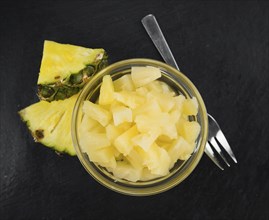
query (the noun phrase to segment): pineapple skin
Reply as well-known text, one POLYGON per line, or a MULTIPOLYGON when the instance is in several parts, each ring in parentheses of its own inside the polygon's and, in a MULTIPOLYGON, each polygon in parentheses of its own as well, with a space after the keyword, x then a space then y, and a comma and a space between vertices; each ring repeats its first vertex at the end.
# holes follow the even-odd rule
POLYGON ((42 100, 27 107, 19 111, 18 113, 22 120, 27 126, 31 134, 35 141, 55 150, 57 152, 62 153, 66 153, 72 156, 77 155, 72 142, 71 131, 71 125, 72 113, 74 105, 78 95, 74 95, 68 99, 50 102, 44 101, 42 100))
POLYGON ((89 79, 92 76, 102 69, 107 66, 108 62, 108 57, 106 51, 103 49, 93 49, 67 44, 62 44, 55 42, 46 40, 44 43, 43 55, 41 63, 40 71, 37 84, 38 84, 38 97, 42 100, 51 101, 56 100, 60 100, 65 99, 79 92, 81 89, 89 79))

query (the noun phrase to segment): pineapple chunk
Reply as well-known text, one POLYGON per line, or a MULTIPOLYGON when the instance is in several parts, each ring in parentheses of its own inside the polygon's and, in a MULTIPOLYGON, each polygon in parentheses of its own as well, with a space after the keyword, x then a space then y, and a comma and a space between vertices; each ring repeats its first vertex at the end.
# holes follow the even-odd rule
POLYGON ((137 94, 136 92, 132 91, 122 91, 120 92, 115 92, 114 95, 116 100, 121 103, 131 108, 132 109, 136 108, 141 105, 145 102, 145 98, 142 96, 137 94))
POLYGON ((93 102, 88 101, 84 101, 83 108, 83 112, 87 115, 93 119, 94 119, 99 122, 102 126, 106 126, 110 121, 112 117, 110 112, 100 106, 100 105, 92 103, 93 102))
POLYGON ((112 142, 114 142, 115 139, 123 133, 123 130, 120 128, 116 126, 112 123, 108 125, 107 125, 105 129, 106 129, 106 135, 108 139, 112 142))
POLYGON ((108 147, 106 148, 105 148, 95 151, 88 150, 87 152, 89 156, 90 157, 92 162, 96 162, 98 165, 109 168, 114 169, 117 165, 116 159, 115 161, 114 151, 113 147, 108 147))
POLYGON ((83 152, 87 153, 91 161, 94 162, 98 163, 99 165, 108 167, 112 168, 116 167, 115 153, 113 147, 111 147, 110 142, 107 137, 105 133, 90 132, 86 132, 80 137, 79 142, 83 152))
POLYGON ((129 161, 129 162, 134 168, 139 169, 143 169, 144 165, 143 167, 143 163, 145 156, 145 151, 140 148, 136 146, 134 146, 132 150, 130 152, 126 157, 127 161, 129 161))
POLYGON ((120 153, 121 153, 125 156, 129 154, 133 147, 133 143, 132 143, 131 139, 138 134, 137 128, 135 124, 134 126, 130 128, 122 134, 115 139, 114 144, 114 145, 120 153))
POLYGON ((105 128, 98 122, 90 117, 88 115, 84 114, 80 125, 79 124, 79 128, 82 134, 83 133, 88 131, 99 132, 101 132, 99 133, 105 132, 105 128))
POLYGON ((123 76, 113 82, 114 84, 114 88, 116 92, 123 91, 134 91, 135 87, 130 74, 127 74, 123 76))
POLYGON ((156 144, 153 144, 149 150, 147 151, 144 163, 148 168, 151 172, 153 174, 164 176, 168 174, 169 172, 169 168, 171 161, 169 155, 166 150, 160 147, 156 144))
POLYGON ((144 168, 142 171, 140 179, 142 181, 146 181, 155 179, 162 176, 155 174, 153 174, 148 168, 144 168))
POLYGON ((145 85, 161 77, 161 72, 159 68, 154 67, 150 66, 145 66, 147 67, 132 67, 131 72, 131 77, 135 86, 136 87, 140 87, 145 85))
POLYGON ((147 99, 146 102, 145 101, 143 105, 136 107, 138 108, 133 109, 133 114, 134 118, 139 115, 158 115, 162 113, 161 109, 156 99, 147 99))
POLYGON ((186 99, 183 103, 183 114, 188 115, 197 115, 198 111, 198 103, 196 98, 194 97, 191 99, 186 99))
POLYGON ((169 168, 172 168, 178 159, 183 160, 187 160, 190 156, 194 149, 194 146, 196 145, 188 143, 184 138, 180 137, 178 139, 173 142, 171 146, 168 150, 168 155, 169 153, 170 159, 171 159, 169 168))
POLYGON ((194 121, 184 121, 181 126, 180 132, 181 132, 182 137, 184 137, 184 139, 190 143, 191 143, 195 142, 200 132, 200 126, 198 122, 194 121))
POLYGON ((141 96, 145 96, 145 94, 146 94, 150 91, 145 87, 138 87, 140 88, 136 88, 135 91, 137 94, 141 96))
POLYGON ((132 138, 132 142, 136 145, 140 147, 145 151, 148 151, 151 146, 160 134, 161 130, 161 129, 157 127, 151 130, 146 133, 141 133, 132 138))
POLYGON ((107 105, 112 103, 114 99, 114 88, 111 76, 109 75, 105 75, 102 80, 102 84, 100 89, 99 102, 100 105, 107 105))
POLYGON ((153 81, 149 83, 145 86, 149 91, 154 92, 166 94, 172 97, 175 96, 175 93, 171 87, 167 84, 161 81, 157 80, 153 81))
POLYGON ((117 164, 116 169, 115 167, 112 171, 114 176, 120 179, 124 179, 130 181, 135 182, 139 180, 140 180, 142 170, 134 168, 133 166, 125 161, 118 161, 117 164))
POLYGON ((86 132, 82 134, 79 141, 83 151, 86 152, 90 150, 94 151, 102 149, 107 147, 111 145, 110 142, 105 133, 91 132, 86 132))
POLYGON ((111 109, 114 123, 115 127, 116 126, 125 122, 131 122, 133 121, 132 116, 132 110, 130 108, 123 106, 118 105, 118 106, 111 107, 113 108, 111 109))
POLYGON ((171 96, 167 94, 156 92, 152 91, 154 92, 149 92, 147 95, 147 99, 151 100, 152 99, 156 99, 160 107, 163 112, 169 112, 174 106, 176 104, 174 98, 171 96))

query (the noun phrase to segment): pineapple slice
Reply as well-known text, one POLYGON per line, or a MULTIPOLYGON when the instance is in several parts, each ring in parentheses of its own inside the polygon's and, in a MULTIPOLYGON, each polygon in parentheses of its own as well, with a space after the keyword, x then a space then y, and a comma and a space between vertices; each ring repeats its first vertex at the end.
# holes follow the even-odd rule
POLYGON ((85 100, 83 106, 83 112, 90 117, 95 120, 99 122, 102 126, 106 126, 110 121, 112 117, 110 112, 103 108, 99 105, 91 102, 87 100, 85 100))
POLYGON ((111 76, 109 75, 107 75, 103 77, 102 86, 101 84, 99 99, 99 104, 102 105, 107 105, 111 104, 114 100, 114 88, 111 76))
POLYGON ((58 152, 65 152, 71 155, 75 155, 76 154, 75 150, 73 146, 71 135, 71 121, 73 108, 78 95, 75 95, 67 99, 56 101, 48 102, 44 101, 40 101, 25 108, 19 111, 19 114, 24 122, 26 123, 35 141, 39 142, 48 147, 53 148, 58 152))
POLYGON ((63 99, 67 98, 79 92, 79 91, 84 85, 90 77, 103 68, 107 65, 107 57, 106 52, 102 49, 91 49, 73 45, 56 43, 56 42, 46 40, 44 43, 43 54, 41 64, 40 71, 37 83, 38 85, 38 95, 40 99, 49 101, 63 99))
POLYGON ((145 66, 147 67, 132 67, 131 72, 131 77, 135 86, 135 87, 139 87, 144 86, 149 83, 161 77, 161 72, 159 68, 154 67, 150 66, 145 66))

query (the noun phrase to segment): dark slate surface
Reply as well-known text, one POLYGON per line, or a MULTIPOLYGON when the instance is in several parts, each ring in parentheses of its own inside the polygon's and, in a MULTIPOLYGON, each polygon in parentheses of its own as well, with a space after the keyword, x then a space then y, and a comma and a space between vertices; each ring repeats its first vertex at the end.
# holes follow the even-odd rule
POLYGON ((269 71, 268 67, 269 5, 265 2, 216 2, 140 1, 90 1, 71 3, 67 1, 35 2, 23 1, 17 4, 10 2, 0 2, 0 75, 0 120, 0 219, 140 219, 232 219, 269 219, 269 176, 268 172, 269 150, 268 144, 269 120, 269 71), (192 174, 180 185, 162 194, 142 198, 125 196, 108 190, 92 179, 82 167, 76 157, 64 156, 60 157, 54 152, 33 141, 26 128, 17 115, 17 111, 37 101, 36 90, 36 83, 41 59, 43 42, 46 39, 89 47, 104 47, 109 53, 111 63, 127 58, 142 57, 162 60, 139 21, 148 13, 155 14, 164 32, 182 71, 193 81, 203 96, 209 112, 215 116, 226 135, 240 163, 222 172, 205 156, 192 174))

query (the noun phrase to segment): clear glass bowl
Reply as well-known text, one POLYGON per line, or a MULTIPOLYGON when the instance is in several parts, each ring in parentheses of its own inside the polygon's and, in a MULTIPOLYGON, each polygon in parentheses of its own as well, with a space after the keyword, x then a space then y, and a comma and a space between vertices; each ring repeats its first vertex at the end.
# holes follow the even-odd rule
POLYGON ((169 65, 159 61, 148 59, 130 59, 115 63, 107 67, 95 75, 91 79, 82 90, 77 100, 73 111, 72 124, 72 137, 74 146, 78 157, 81 163, 89 174, 96 180, 103 185, 108 188, 119 193, 136 196, 143 196, 157 194, 168 190, 177 185, 190 175, 202 157, 207 139, 208 129, 208 125, 206 108, 202 98, 198 91, 191 81, 183 74, 169 65), (97 100, 103 76, 110 74, 113 80, 117 79, 125 74, 129 74, 132 66, 152 66, 160 68, 163 76, 158 80, 163 81, 170 85, 175 91, 188 97, 196 97, 199 107, 198 115, 192 120, 197 120, 201 126, 201 131, 196 143, 195 149, 190 158, 185 161, 178 161, 170 171, 169 175, 154 180, 133 182, 116 178, 104 168, 97 165, 89 160, 87 154, 82 152, 79 142, 78 124, 82 117, 82 105, 84 100, 90 100, 94 102, 97 100))

